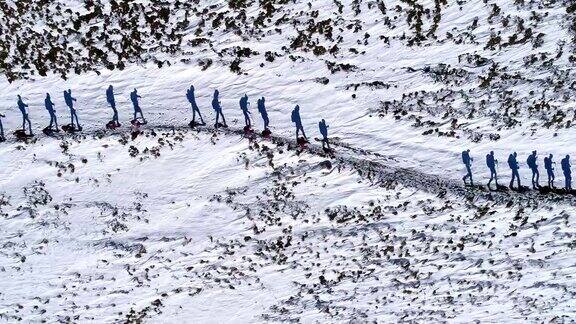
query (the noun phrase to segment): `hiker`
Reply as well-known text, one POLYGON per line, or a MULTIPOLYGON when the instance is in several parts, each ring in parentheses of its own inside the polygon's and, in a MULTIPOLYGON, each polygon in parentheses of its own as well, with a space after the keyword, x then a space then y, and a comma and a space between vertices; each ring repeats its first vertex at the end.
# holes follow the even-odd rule
POLYGON ((299 132, 300 131, 302 131, 303 137, 307 142, 307 138, 304 131, 299 111, 300 107, 297 104, 292 112, 291 117, 292 122, 296 124, 296 139, 298 142, 299 132))
POLYGON ((490 188, 490 185, 493 180, 495 180, 496 188, 498 188, 497 174, 496 165, 498 164, 498 160, 495 159, 494 155, 494 151, 490 151, 490 153, 486 155, 486 163, 490 171, 490 179, 488 183, 488 188, 490 188))
POLYGON ((137 93, 137 89, 135 88, 133 92, 130 93, 130 97, 133 104, 134 112, 134 114, 133 123, 137 122, 137 114, 139 113, 143 122, 143 125, 147 123, 143 115, 143 113, 139 105, 138 99, 142 97, 137 93))
POLYGON ((264 129, 267 130, 268 130, 269 125, 269 121, 268 114, 266 110, 265 103, 265 98, 263 97, 260 99, 258 99, 257 104, 259 113, 260 113, 264 122, 264 129))
POLYGON ((245 120, 245 126, 249 128, 251 127, 251 124, 250 113, 248 109, 248 108, 250 104, 248 101, 248 96, 245 94, 240 100, 239 104, 244 116, 245 120))
POLYGON ((195 89, 193 85, 191 85, 189 89, 187 91, 186 96, 192 107, 193 113, 192 125, 196 124, 195 120, 197 112, 200 118, 200 122, 199 125, 205 125, 205 122, 204 122, 200 112, 199 108, 196 103, 195 99, 195 95, 194 93, 195 89))
POLYGON ((33 135, 31 127, 31 123, 27 113, 26 109, 28 105, 24 103, 20 95, 17 95, 18 99, 17 104, 20 111, 21 111, 23 120, 22 129, 25 133, 26 129, 26 122, 28 123, 29 133, 30 137, 31 136, 33 135))
POLYGON ((548 185, 550 188, 554 188, 553 183, 555 179, 553 164, 555 164, 552 159, 553 159, 553 154, 549 154, 549 156, 544 158, 544 166, 547 172, 548 180, 548 185))
POLYGON ((64 98, 65 102, 69 108, 70 109, 71 117, 71 124, 73 129, 81 129, 81 127, 78 120, 78 117, 74 108, 74 103, 76 100, 76 98, 72 97, 70 88, 66 91, 65 89, 64 94, 64 98), (75 127, 74 120, 76 120, 76 126, 78 127, 75 127))
POLYGON ((325 120, 323 118, 319 123, 319 130, 323 137, 322 142, 322 146, 324 150, 325 146, 326 145, 329 150, 330 148, 330 146, 328 138, 328 131, 329 125, 327 125, 325 120))
POLYGON ((50 123, 48 127, 47 128, 51 130, 59 131, 59 128, 57 122, 57 118, 55 114, 54 104, 51 100, 50 94, 46 93, 45 103, 45 107, 48 112, 49 112, 50 116, 50 123), (52 128, 54 123, 55 129, 52 128))
POLYGON ((539 188, 539 174, 537 162, 537 152, 532 150, 532 154, 528 156, 527 160, 527 164, 530 169, 531 169, 532 173, 532 183, 533 189, 537 189, 538 186, 539 188))
POLYGON ((219 100, 219 91, 215 89, 212 102, 212 106, 214 110, 216 113, 216 121, 215 126, 217 129, 220 125, 224 127, 227 127, 226 123, 222 110, 221 104, 219 100), (223 124, 219 124, 219 119, 220 115, 222 118, 223 124))
POLYGON ((513 189, 513 185, 514 179, 517 179, 518 189, 521 189, 521 185, 520 178, 518 170, 519 170, 519 166, 517 160, 517 153, 515 152, 511 154, 510 153, 508 160, 508 164, 510 168, 512 171, 512 177, 509 185, 510 189, 513 189))
POLYGON ((115 127, 121 126, 120 125, 118 115, 118 110, 117 112, 114 94, 114 90, 112 85, 110 85, 106 91, 107 102, 108 102, 113 111, 113 116, 112 121, 115 127))
POLYGON ((470 185, 473 186, 473 181, 471 167, 471 163, 474 159, 470 157, 470 149, 468 149, 462 152, 462 160, 465 165, 467 172, 467 174, 463 177, 464 185, 466 185, 466 179, 469 178, 470 180, 470 185))
POLYGON ((572 190, 571 185, 571 173, 570 156, 568 155, 567 154, 565 158, 561 160, 561 166, 564 174, 565 180, 565 189, 569 191, 572 190))
POLYGON ((6 140, 4 133, 4 131, 2 123, 2 118, 6 117, 5 116, 5 115, 0 113, 0 142, 2 142, 6 140))

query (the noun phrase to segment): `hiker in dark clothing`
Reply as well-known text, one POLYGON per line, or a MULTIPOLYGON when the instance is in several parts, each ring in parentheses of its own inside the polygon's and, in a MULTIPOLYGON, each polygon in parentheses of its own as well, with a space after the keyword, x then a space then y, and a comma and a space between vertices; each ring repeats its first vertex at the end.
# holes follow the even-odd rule
POLYGON ((142 97, 137 93, 137 89, 134 89, 134 91, 130 93, 130 98, 133 104, 134 111, 134 115, 133 122, 134 123, 138 121, 137 116, 138 112, 140 114, 142 121, 143 124, 146 124, 147 122, 143 115, 143 113, 138 100, 138 99, 142 97))
POLYGON ((112 121, 114 125, 116 127, 120 126, 118 114, 116 107, 114 90, 112 85, 110 85, 106 91, 107 102, 108 102, 113 111, 113 117, 112 121))
POLYGON ((462 152, 462 160, 466 168, 467 172, 467 174, 463 177, 464 185, 466 185, 466 179, 469 178, 470 180, 470 185, 473 186, 473 181, 471 167, 471 163, 474 159, 470 157, 470 149, 467 150, 462 152))
POLYGON ((568 155, 567 154, 565 158, 561 160, 561 166, 564 174, 565 180, 565 189, 569 191, 572 190, 571 185, 571 171, 570 156, 568 155))
POLYGON ((553 159, 553 155, 551 153, 549 156, 544 158, 544 166, 547 172, 548 180, 548 185, 550 188, 554 188, 554 187, 553 183, 555 179, 554 170, 553 164, 555 164, 552 159, 553 159))
POLYGON ((532 183, 533 189, 537 189, 538 186, 539 188, 539 174, 537 162, 537 152, 533 151, 531 155, 527 158, 527 164, 530 169, 531 169, 532 173, 532 183))
POLYGON ((251 127, 251 124, 250 113, 248 109, 249 105, 250 105, 248 101, 248 97, 246 94, 240 99, 239 104, 244 116, 245 122, 245 126, 249 128, 251 127))
POLYGON ((221 102, 219 100, 219 91, 215 89, 212 102, 212 106, 214 110, 216 113, 216 120, 215 127, 217 128, 220 126, 227 127, 226 122, 224 116, 222 112, 221 102), (221 115, 223 123, 219 125, 219 118, 221 115))
POLYGON ((187 92, 186 96, 192 107, 193 113, 192 125, 197 123, 195 121, 196 115, 197 112, 200 118, 200 122, 199 125, 205 125, 205 123, 195 99, 195 95, 194 93, 195 89, 193 85, 191 85, 187 92))
POLYGON ((497 189, 498 187, 496 165, 498 164, 498 160, 495 159, 493 150, 490 153, 486 155, 486 163, 490 171, 490 179, 488 183, 488 187, 490 188, 490 185, 493 180, 495 180, 496 186, 497 189))
POLYGON ((260 99, 258 99, 257 104, 259 113, 260 113, 264 122, 264 129, 267 130, 268 130, 269 124, 269 120, 267 111, 265 105, 265 98, 263 97, 260 99))
POLYGON ((325 120, 323 118, 319 123, 319 130, 323 137, 322 142, 322 146, 324 149, 326 145, 329 150, 330 148, 330 146, 328 138, 328 131, 329 125, 327 125, 325 120))
POLYGON ((17 103, 18 107, 22 114, 22 118, 23 120, 22 125, 22 129, 25 133, 26 127, 26 123, 28 123, 29 133, 30 137, 31 136, 33 135, 31 127, 31 123, 27 113, 26 109, 28 105, 24 103, 20 95, 17 95, 18 99, 17 103))
POLYGON ((518 170, 519 170, 519 166, 517 160, 517 153, 515 152, 511 154, 510 153, 508 160, 508 164, 512 172, 512 176, 509 187, 513 190, 513 183, 516 178, 517 181, 518 189, 521 189, 521 185, 520 178, 518 170))
POLYGON ((4 131, 2 123, 2 118, 6 117, 5 116, 5 115, 0 113, 0 142, 2 142, 6 140, 4 133, 4 131))
POLYGON ((76 98, 72 97, 70 88, 66 91, 65 89, 64 93, 64 97, 65 101, 70 110, 71 116, 71 122, 72 128, 77 129, 81 129, 81 127, 79 123, 78 118, 76 111, 74 107, 74 103, 76 100, 76 98), (76 125, 75 126, 74 121, 76 121, 76 125))
POLYGON ((51 130, 59 131, 59 128, 57 122, 57 118, 55 114, 54 104, 51 100, 51 98, 49 94, 47 92, 45 100, 45 107, 48 112, 49 112, 50 116, 50 123, 48 127, 51 130), (53 125, 55 125, 55 129, 52 129, 53 125))
POLYGON ((298 141, 299 133, 301 130, 305 140, 307 141, 307 138, 305 133, 303 127, 299 111, 300 108, 298 104, 296 106, 292 112, 291 117, 292 122, 295 123, 296 129, 296 140, 298 141))

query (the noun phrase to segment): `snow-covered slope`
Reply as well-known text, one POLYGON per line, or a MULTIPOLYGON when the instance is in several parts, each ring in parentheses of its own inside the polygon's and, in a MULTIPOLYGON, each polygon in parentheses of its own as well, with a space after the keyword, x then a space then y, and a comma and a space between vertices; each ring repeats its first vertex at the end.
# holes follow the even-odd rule
POLYGON ((241 322, 271 320, 331 321, 379 319, 386 322, 407 321, 477 320, 494 321, 559 319, 573 316, 571 259, 574 231, 572 216, 564 203, 525 201, 511 195, 508 205, 454 195, 437 195, 390 182, 377 182, 367 168, 356 167, 345 159, 346 148, 330 167, 327 158, 269 142, 253 144, 231 134, 182 131, 158 131, 131 140, 123 135, 56 141, 47 138, 18 150, 16 144, 2 147, 3 178, 11 178, 10 185, 15 189, 2 197, 2 315, 5 320, 116 321, 147 319, 156 322, 241 322))
MULTIPOLYGON (((0 42, 9 49, 3 58, 0 103, 7 132, 21 127, 16 94, 25 98, 36 134, 48 123, 42 99, 51 92, 62 125, 69 117, 61 93, 70 87, 76 99, 83 134, 55 139, 40 135, 28 144, 10 138, 0 146, 0 318, 7 321, 139 322, 380 321, 455 321, 460 322, 569 321, 575 317, 573 303, 574 198, 566 196, 468 191, 459 185, 463 170, 459 155, 464 148, 472 149, 476 182, 487 180, 483 157, 491 149, 501 161, 502 184, 508 181, 504 160, 511 151, 518 151, 521 163, 532 149, 559 157, 572 153, 574 107, 573 9, 567 1, 348 1, 318 1, 308 3, 293 1, 128 2, 100 1, 55 1, 42 8, 7 0, 2 6, 0 42), (255 107, 257 97, 265 96, 275 139, 251 143, 235 131, 243 127, 238 101, 245 93, 250 97, 256 128, 263 127, 255 107), (214 89, 220 89, 223 110, 233 131, 191 130, 185 127, 192 115, 184 93, 191 83, 195 86, 198 103, 206 120, 214 121, 210 101, 214 89), (289 111, 299 103, 307 135, 318 138, 317 122, 324 117, 330 125, 336 156, 327 155, 314 144, 302 152, 289 143, 295 138, 289 111), (128 95, 137 87, 148 124, 144 134, 132 139, 127 125, 132 113, 128 95), (123 129, 111 133, 102 128, 111 117, 104 90, 114 84, 123 129), (142 35, 129 51, 119 36, 136 30, 142 35), (168 8, 169 20, 152 29, 150 15, 161 14, 160 8, 168 8), (61 47, 55 55, 70 55, 50 61, 50 46, 61 47), (125 3, 131 10, 113 10, 118 3, 125 3), (102 41, 116 27, 120 33, 102 41), (20 8, 19 19, 8 8, 20 8), (94 54, 96 48, 106 54, 106 59, 94 54), (137 17, 126 27, 126 17, 137 17), (26 51, 16 45, 28 43, 26 51)), ((527 168, 520 170, 524 181, 529 181, 527 168)))

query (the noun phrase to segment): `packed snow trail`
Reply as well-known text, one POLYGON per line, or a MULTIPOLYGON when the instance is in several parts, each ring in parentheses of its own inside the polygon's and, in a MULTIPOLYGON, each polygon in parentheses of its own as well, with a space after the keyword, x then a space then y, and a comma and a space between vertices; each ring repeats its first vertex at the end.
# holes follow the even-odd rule
MULTIPOLYGON (((505 204, 524 202, 547 201, 576 205, 576 196, 572 194, 543 194, 538 190, 527 190, 520 192, 516 190, 489 190, 484 186, 464 187, 461 182, 433 174, 428 174, 413 168, 405 168, 400 166, 404 162, 397 156, 388 156, 384 154, 361 149, 337 140, 331 142, 334 148, 338 148, 332 153, 328 153, 320 145, 309 143, 304 147, 300 147, 296 144, 294 139, 272 134, 269 140, 275 144, 285 146, 289 149, 305 152, 330 159, 334 159, 336 163, 356 169, 361 176, 370 180, 375 185, 387 186, 391 183, 398 183, 404 186, 431 193, 441 195, 449 194, 470 199, 480 199, 505 204)), ((54 137, 48 136, 41 136, 26 140, 33 144, 43 140, 73 139, 100 138, 107 136, 116 136, 129 133, 135 136, 145 136, 156 131, 173 132, 219 133, 227 135, 230 139, 234 136, 246 141, 253 141, 244 137, 244 130, 231 127, 221 127, 217 129, 211 126, 204 126, 192 128, 188 126, 154 125, 145 125, 139 129, 130 131, 118 129, 114 130, 99 129, 75 133, 60 133, 54 137)), ((257 139, 263 143, 268 141, 256 134, 257 139)), ((13 139, 7 143, 21 142, 22 141, 13 139)))

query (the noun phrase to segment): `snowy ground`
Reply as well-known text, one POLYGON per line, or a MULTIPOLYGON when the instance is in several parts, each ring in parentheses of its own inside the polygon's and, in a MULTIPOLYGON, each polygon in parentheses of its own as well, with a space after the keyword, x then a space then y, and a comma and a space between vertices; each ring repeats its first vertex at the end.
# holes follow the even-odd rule
MULTIPOLYGON (((567 322, 576 318, 574 303, 575 198, 568 196, 467 191, 461 185, 460 151, 471 148, 477 182, 486 182, 485 154, 493 149, 501 162, 502 183, 508 182, 506 156, 515 149, 522 165, 531 150, 560 157, 573 152, 574 94, 570 21, 563 1, 475 1, 441 4, 442 18, 437 29, 418 46, 409 45, 416 29, 405 20, 411 2, 383 1, 350 1, 339 14, 336 0, 277 4, 273 19, 260 29, 252 26, 251 19, 261 13, 258 2, 249 3, 243 36, 221 27, 197 31, 199 16, 195 16, 183 43, 205 36, 209 43, 184 49, 171 66, 158 67, 152 63, 129 64, 124 70, 89 72, 62 80, 57 74, 10 82, 0 79, 0 102, 7 134, 21 125, 15 94, 25 97, 36 134, 48 123, 42 99, 51 92, 62 125, 69 120, 61 91, 72 88, 84 133, 55 139, 40 135, 28 144, 12 139, 0 145, 0 318, 4 321, 47 322, 343 322, 352 321, 411 322, 567 322), (224 113, 233 131, 193 130, 185 127, 191 116, 185 93, 190 84, 195 85, 198 104, 208 122, 214 122, 210 101, 214 89, 220 90, 224 113), (250 98, 256 129, 263 127, 255 107, 257 97, 265 96, 275 139, 250 142, 235 131, 243 127, 238 101, 245 92, 250 98), (327 155, 314 143, 303 152, 294 148, 290 110, 298 103, 309 138, 318 137, 317 122, 325 117, 335 140, 335 155, 327 155), (330 18, 334 29, 332 39, 317 32, 309 38, 330 49, 336 43, 341 50, 335 55, 316 55, 302 47, 283 50, 305 26, 330 18), (132 113, 128 93, 138 87, 144 112, 149 121, 144 134, 133 139, 127 126, 132 113), (114 133, 102 129, 111 116, 104 93, 110 83, 115 86, 122 128, 114 133), (240 74, 229 69, 235 46, 248 47, 260 54, 241 59, 240 74), (491 49, 486 47, 493 34, 500 32, 505 45, 491 49), (525 28, 533 28, 526 40, 513 44, 510 35, 527 36, 525 28), (208 58, 214 63, 207 69, 195 64, 208 58), (272 63, 264 59, 266 51, 278 54, 272 63), (295 24, 282 20, 283 15, 300 22, 295 24)), ((197 13, 205 6, 225 17, 235 17, 223 1, 198 4, 197 13)), ((432 29, 433 15, 425 15, 425 31, 432 29)), ((216 15, 204 15, 205 23, 213 25, 216 15)), ((528 184, 529 170, 521 169, 524 183, 528 184)), ((425 1, 424 8, 434 8, 435 1, 425 1)))
POLYGON ((175 323, 184 318, 204 322, 277 320, 328 321, 377 318, 387 322, 406 321, 479 320, 484 321, 565 320, 574 316, 572 298, 574 233, 573 216, 565 203, 529 201, 510 195, 508 205, 481 199, 433 194, 399 184, 372 181, 367 169, 355 168, 343 158, 346 148, 334 159, 266 141, 253 144, 231 134, 179 130, 149 133, 132 141, 124 134, 60 141, 45 138, 32 145, 13 144, 2 147, 2 177, 21 189, 2 197, 1 235, 3 288, 0 298, 4 320, 51 321, 116 321, 144 319, 175 323))

